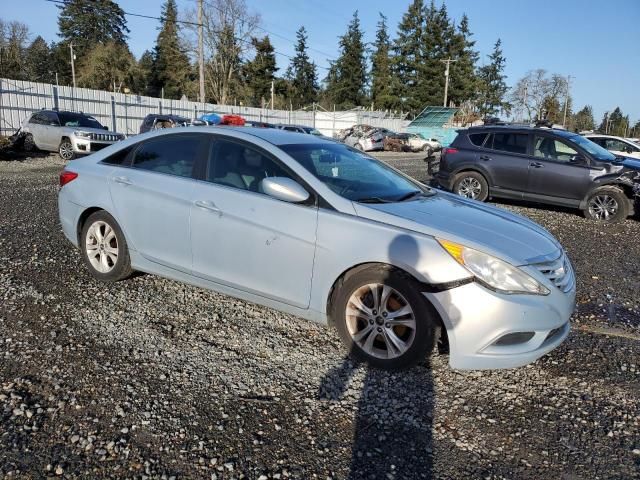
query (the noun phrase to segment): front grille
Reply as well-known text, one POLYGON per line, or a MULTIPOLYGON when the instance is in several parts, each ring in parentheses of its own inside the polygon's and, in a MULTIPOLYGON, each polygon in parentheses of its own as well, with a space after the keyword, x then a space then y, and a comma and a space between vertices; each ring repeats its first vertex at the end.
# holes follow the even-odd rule
POLYGON ((105 133, 91 133, 91 140, 105 142, 115 142, 120 140, 120 136, 115 134, 105 133))
POLYGON ((564 253, 562 253, 556 260, 532 265, 535 269, 536 268, 546 277, 559 289, 563 292, 569 292, 574 286, 575 279, 574 277, 574 273, 568 258, 564 253))

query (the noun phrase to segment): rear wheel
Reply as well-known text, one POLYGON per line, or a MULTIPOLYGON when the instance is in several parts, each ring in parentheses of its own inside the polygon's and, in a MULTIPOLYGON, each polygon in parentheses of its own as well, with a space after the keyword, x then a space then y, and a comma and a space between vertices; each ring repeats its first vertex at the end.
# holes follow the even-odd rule
POLYGON ((462 172, 456 176, 453 186, 454 193, 464 197, 480 201, 485 201, 488 197, 489 191, 487 182, 482 174, 470 171, 468 172, 462 172))
POLYGON ((408 275, 390 267, 378 266, 365 269, 347 276, 336 292, 332 304, 332 317, 344 344, 349 348, 351 355, 376 367, 386 369, 397 369, 410 366, 427 357, 433 347, 438 322, 435 310, 420 293, 420 285, 408 275))
POLYGON ((75 158, 75 154, 72 143, 68 138, 63 138, 59 146, 59 153, 60 157, 64 160, 71 160, 75 158))
POLYGON ((104 282, 115 282, 129 277, 132 272, 127 244, 123 232, 113 217, 105 211, 98 211, 89 216, 83 226, 80 241, 80 246, 84 260, 94 278, 104 282))
POLYGON ((614 223, 624 221, 630 213, 630 201, 622 190, 616 187, 611 186, 609 187, 603 187, 596 190, 588 197, 586 209, 584 211, 585 217, 595 220, 614 223))

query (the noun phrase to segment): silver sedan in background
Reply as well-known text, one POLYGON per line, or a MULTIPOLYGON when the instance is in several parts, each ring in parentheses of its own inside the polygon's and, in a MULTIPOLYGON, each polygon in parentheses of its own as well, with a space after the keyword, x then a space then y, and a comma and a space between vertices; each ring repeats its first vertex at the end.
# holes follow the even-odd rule
POLYGON ((449 346, 451 367, 463 369, 509 368, 528 364, 559 345, 567 336, 575 299, 575 282, 571 264, 560 244, 543 228, 524 218, 493 207, 424 186, 382 162, 348 146, 312 136, 271 129, 196 127, 143 134, 113 145, 81 162, 70 163, 60 175, 59 212, 64 235, 78 248, 90 273, 98 280, 109 282, 125 279, 135 270, 155 274, 234 296, 335 327, 353 355, 381 368, 402 368, 424 359, 437 341, 449 346))

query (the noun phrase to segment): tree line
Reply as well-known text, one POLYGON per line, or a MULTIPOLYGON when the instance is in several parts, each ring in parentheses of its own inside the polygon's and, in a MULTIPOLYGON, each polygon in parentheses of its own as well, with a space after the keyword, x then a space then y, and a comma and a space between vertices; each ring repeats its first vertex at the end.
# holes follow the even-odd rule
MULTIPOLYGON (((416 114, 428 105, 442 105, 445 87, 444 60, 451 60, 447 105, 459 107, 458 119, 464 123, 501 114, 528 121, 545 117, 556 123, 564 123, 574 130, 591 130, 596 128, 590 105, 573 113, 567 78, 540 69, 529 72, 510 89, 504 72, 506 64, 501 39, 496 39, 490 54, 482 61, 476 48, 468 17, 464 15, 457 22, 450 16, 444 3, 438 7, 434 1, 412 0, 392 36, 386 17, 380 12, 373 44, 365 42, 358 11, 354 12, 344 34, 338 38, 339 53, 336 59, 329 59, 329 68, 321 68, 311 59, 309 38, 304 25, 296 33, 294 55, 290 56, 276 51, 257 14, 250 11, 244 0, 205 0, 202 18, 206 101, 219 104, 239 104, 258 107, 272 104, 276 108, 309 108, 316 103, 327 110, 360 107, 416 114), (281 73, 275 55, 287 56, 288 67, 281 73)), ((154 47, 136 59, 129 49, 126 14, 114 0, 69 0, 59 6, 58 25, 60 40, 49 44, 39 35, 30 43, 28 27, 20 22, 0 22, 0 77, 54 83, 71 85, 70 45, 75 50, 76 86, 177 99, 185 97, 195 101, 198 97, 197 34, 199 17, 194 9, 179 13, 175 0, 164 0, 154 47)), ((629 120, 617 108, 603 122, 607 130, 629 128, 629 120)))

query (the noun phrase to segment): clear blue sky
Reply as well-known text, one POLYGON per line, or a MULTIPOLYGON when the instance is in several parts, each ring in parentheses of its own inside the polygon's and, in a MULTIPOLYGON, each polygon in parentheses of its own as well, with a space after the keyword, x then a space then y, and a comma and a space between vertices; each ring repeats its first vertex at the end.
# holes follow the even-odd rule
MULTIPOLYGON (((451 17, 459 20, 463 13, 467 13, 478 50, 484 60, 498 37, 502 39, 507 65, 508 84, 513 84, 530 69, 543 68, 550 72, 573 76, 572 93, 575 109, 591 103, 598 123, 605 111, 620 106, 625 114, 630 114, 632 122, 640 120, 640 0, 610 0, 603 2, 591 0, 447 0, 446 4, 451 17)), ((280 36, 270 35, 276 50, 289 55, 293 54, 293 44, 279 36, 294 39, 299 26, 304 25, 309 33, 310 54, 319 66, 328 66, 327 58, 336 58, 338 45, 338 36, 343 34, 354 10, 358 8, 367 41, 373 41, 379 11, 386 15, 393 37, 398 22, 409 4, 409 0, 256 0, 247 0, 249 7, 262 16, 262 27, 280 36)), ((41 35, 48 41, 57 39, 57 7, 43 0, 0 1, 0 17, 6 20, 18 20, 28 24, 33 35, 41 35)), ((137 57, 146 49, 152 48, 157 34, 157 21, 128 16, 131 49, 137 57)), ((162 0, 117 0, 125 11, 155 16, 160 14, 162 0)), ((177 0, 180 11, 195 7, 195 0, 177 0)), ((285 69, 288 61, 284 56, 278 56, 281 72, 285 69)), ((327 72, 320 69, 321 78, 327 72)))

